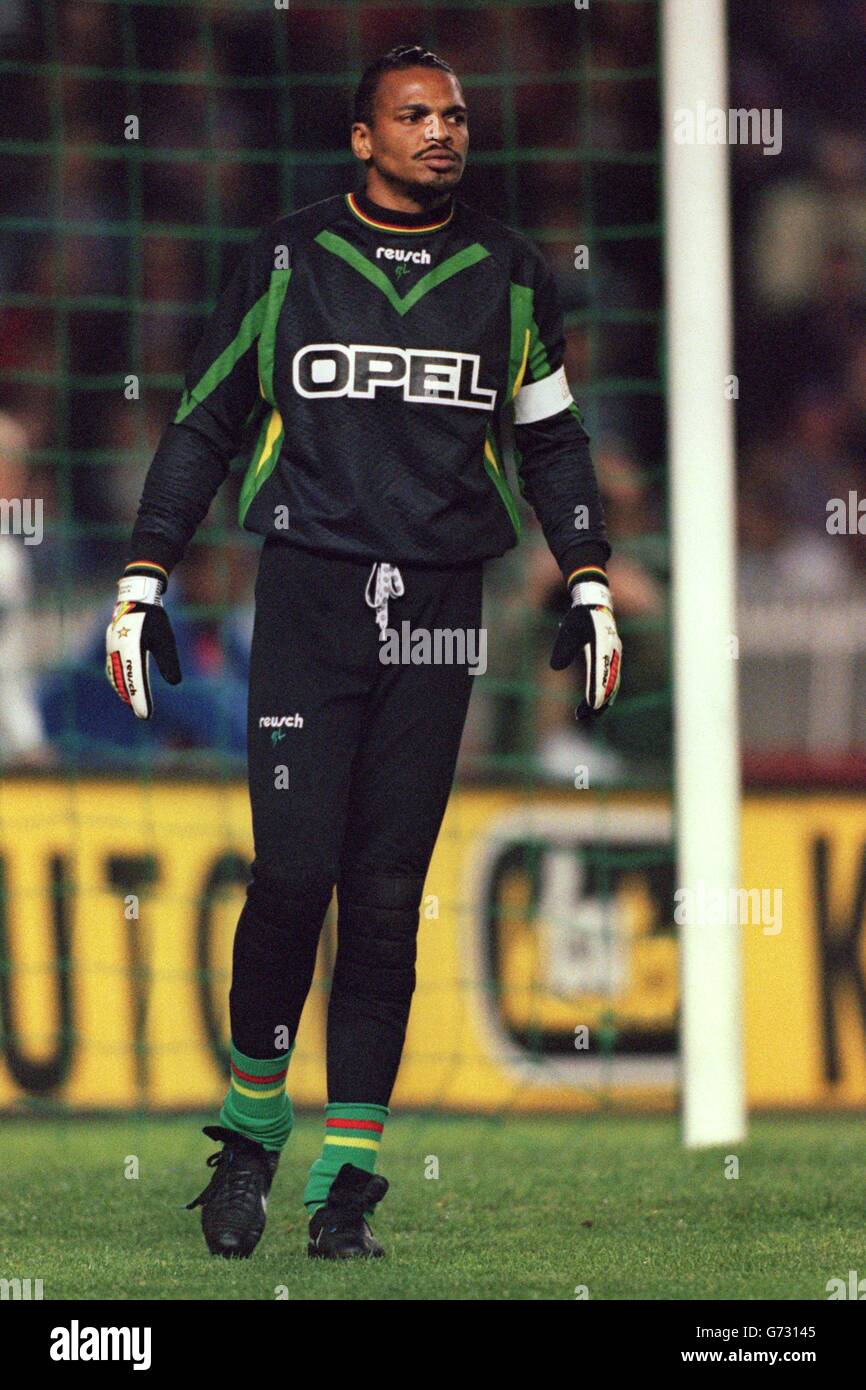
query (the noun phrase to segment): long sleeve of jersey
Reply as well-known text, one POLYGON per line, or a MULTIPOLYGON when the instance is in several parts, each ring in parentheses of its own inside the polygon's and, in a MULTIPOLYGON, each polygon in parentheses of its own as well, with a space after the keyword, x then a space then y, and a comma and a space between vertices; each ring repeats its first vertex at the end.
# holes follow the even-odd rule
POLYGON ((515 345, 520 358, 513 399, 516 464, 521 492, 536 513, 548 545, 567 582, 576 569, 586 565, 602 566, 610 555, 601 500, 580 411, 571 396, 564 369, 565 342, 562 312, 553 276, 541 254, 536 251, 528 291, 517 285, 511 291, 527 294, 523 344, 515 345))
POLYGON ((176 416, 164 431, 145 480, 127 563, 154 562, 170 572, 208 511, 251 422, 263 402, 259 380, 258 341, 269 303, 269 288, 276 258, 275 229, 270 226, 247 248, 209 318, 186 372, 184 390, 176 416))

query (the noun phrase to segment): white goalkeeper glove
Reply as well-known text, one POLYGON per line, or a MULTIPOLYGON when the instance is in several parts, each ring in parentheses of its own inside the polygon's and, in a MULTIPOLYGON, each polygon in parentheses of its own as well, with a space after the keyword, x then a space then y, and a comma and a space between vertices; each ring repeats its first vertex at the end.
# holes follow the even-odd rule
POLYGON ((619 689, 621 673, 622 646, 614 618, 610 591, 605 583, 592 579, 584 581, 577 580, 571 587, 572 608, 560 624, 550 661, 553 670, 565 669, 576 658, 585 664, 585 696, 576 712, 579 719, 590 719, 603 713, 614 701, 619 689))
POLYGON ((118 596, 106 634, 106 675, 119 697, 130 706, 136 717, 149 720, 153 711, 149 674, 149 657, 152 652, 160 673, 169 684, 176 685, 182 680, 175 640, 167 614, 162 605, 163 579, 134 573, 122 576, 118 584, 118 596))

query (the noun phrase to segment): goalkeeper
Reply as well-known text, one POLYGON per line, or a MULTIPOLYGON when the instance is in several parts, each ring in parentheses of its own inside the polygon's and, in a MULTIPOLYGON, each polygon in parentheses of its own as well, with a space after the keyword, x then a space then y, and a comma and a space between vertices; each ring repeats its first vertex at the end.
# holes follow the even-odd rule
POLYGON ((204 1131, 223 1146, 211 1156, 211 1182, 197 1200, 209 1251, 229 1258, 250 1256, 263 1232, 268 1190, 293 1124, 286 1079, 326 909, 337 886, 338 940, 327 1021, 327 1099, 323 1147, 305 1186, 310 1255, 329 1259, 382 1254, 367 1220, 388 1187, 374 1165, 401 1056, 415 980, 416 936, 425 878, 451 787, 473 679, 467 663, 401 664, 391 658, 394 631, 478 635, 484 563, 516 544, 520 523, 504 470, 498 416, 505 402, 513 408, 518 476, 571 593, 572 605, 558 632, 551 662, 558 670, 577 658, 585 670, 582 716, 602 713, 618 692, 621 653, 604 566, 610 554, 587 438, 565 378, 562 316, 551 272, 532 242, 454 197, 468 149, 467 109, 453 68, 420 46, 394 49, 365 69, 355 96, 352 151, 367 169, 365 191, 332 197, 275 221, 248 248, 210 318, 186 374, 186 390, 149 468, 107 641, 107 672, 118 694, 141 719, 152 714, 148 653, 171 684, 182 678, 163 600, 169 578, 245 440, 254 438, 240 500, 240 522, 264 539, 256 585, 248 710, 248 760, 255 857, 233 947, 230 1079, 218 1124, 204 1131))

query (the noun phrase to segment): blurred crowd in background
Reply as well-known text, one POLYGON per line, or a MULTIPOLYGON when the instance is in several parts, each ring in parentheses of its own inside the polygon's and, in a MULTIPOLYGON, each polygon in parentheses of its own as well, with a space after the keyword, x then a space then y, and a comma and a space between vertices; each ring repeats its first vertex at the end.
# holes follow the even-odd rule
MULTIPOLYGON (((139 725, 111 692, 103 674, 103 637, 148 462, 176 406, 182 374, 206 313, 247 239, 272 217, 358 185, 361 173, 347 150, 353 80, 368 60, 399 42, 421 41, 443 55, 463 78, 470 112, 470 162, 459 195, 537 238, 554 269, 567 315, 569 380, 587 419, 614 552, 609 571, 628 656, 620 701, 593 731, 576 726, 576 674, 548 670, 550 642, 566 602, 560 575, 529 512, 521 546, 487 569, 488 672, 474 695, 460 766, 464 778, 531 774, 566 783, 583 764, 597 783, 665 779, 671 755, 659 139, 658 7, 654 0, 594 0, 587 12, 562 4, 482 9, 344 6, 290 10, 215 3, 143 5, 73 0, 61 5, 9 0, 0 17, 3 99, 0 129, 0 497, 40 497, 46 514, 41 544, 0 534, 0 754, 6 761, 83 766, 243 758, 252 590, 260 542, 235 526, 240 460, 169 587, 185 680, 177 689, 159 685, 154 723, 139 725), (589 247, 589 268, 576 268, 576 246, 589 247)), ((866 597, 862 542, 826 533, 826 502, 857 487, 866 470, 866 139, 862 118, 866 0, 730 0, 731 106, 783 110, 783 149, 774 157, 749 144, 732 148, 741 599, 866 597)))

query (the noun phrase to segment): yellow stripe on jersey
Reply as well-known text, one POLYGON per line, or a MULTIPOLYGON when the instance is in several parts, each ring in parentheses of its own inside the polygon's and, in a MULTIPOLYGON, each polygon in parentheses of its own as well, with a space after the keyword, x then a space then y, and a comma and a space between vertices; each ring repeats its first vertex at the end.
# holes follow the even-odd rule
POLYGON ((521 388, 526 369, 528 358, 530 343, 530 331, 526 328, 524 346, 522 360, 516 377, 512 395, 513 400, 516 396, 521 388))
POLYGON ((271 456, 275 442, 282 428, 282 419, 278 410, 274 409, 269 420, 261 457, 256 468, 256 473, 258 473, 271 456))

